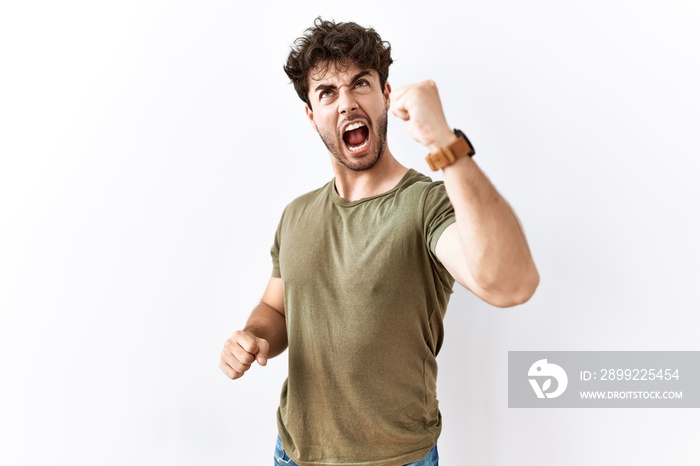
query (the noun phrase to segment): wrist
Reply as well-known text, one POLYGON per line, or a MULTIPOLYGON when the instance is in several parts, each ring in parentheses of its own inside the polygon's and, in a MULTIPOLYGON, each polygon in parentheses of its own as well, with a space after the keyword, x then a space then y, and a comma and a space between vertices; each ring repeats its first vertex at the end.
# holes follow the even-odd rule
POLYGON ((431 153, 439 150, 444 147, 447 147, 453 143, 457 140, 457 135, 451 130, 448 128, 442 132, 434 139, 432 143, 427 146, 431 153))
POLYGON ((455 129, 449 138, 445 135, 439 140, 440 144, 436 141, 435 148, 431 145, 431 152, 427 155, 426 160, 431 170, 435 171, 453 164, 461 158, 471 158, 475 153, 474 149, 467 137, 462 131, 455 129))

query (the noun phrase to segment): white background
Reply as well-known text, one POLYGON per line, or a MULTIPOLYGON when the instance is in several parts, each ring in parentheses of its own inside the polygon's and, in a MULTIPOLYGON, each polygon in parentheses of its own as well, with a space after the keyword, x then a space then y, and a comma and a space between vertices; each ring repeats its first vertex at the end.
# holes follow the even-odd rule
MULTIPOLYGON (((374 26, 392 44, 395 61, 389 77, 394 87, 429 78, 437 81, 450 125, 464 129, 477 149, 476 161, 519 214, 543 279, 534 299, 521 307, 502 311, 457 288, 448 310, 438 386, 445 427, 439 445, 443 465, 699 465, 700 411, 696 409, 507 409, 507 351, 512 350, 698 350, 700 166, 700 7, 696 1, 610 1, 568 2, 550 1, 382 2, 2 2, 0 23, 0 465, 269 465, 276 435, 275 412, 287 368, 284 355, 232 382, 218 370, 220 348, 259 300, 271 270, 269 250, 283 205, 332 178, 328 157, 282 69, 290 45, 317 16, 374 26)), ((403 164, 427 173, 424 148, 410 139, 403 123, 391 117, 389 135, 390 148, 403 164)))

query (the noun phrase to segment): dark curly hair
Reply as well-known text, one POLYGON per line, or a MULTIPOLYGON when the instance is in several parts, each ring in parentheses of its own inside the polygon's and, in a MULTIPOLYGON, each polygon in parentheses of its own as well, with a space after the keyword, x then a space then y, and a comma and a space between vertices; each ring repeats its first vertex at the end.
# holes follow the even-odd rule
POLYGON ((366 28, 352 22, 341 22, 337 23, 317 17, 314 21, 314 26, 307 29, 304 34, 295 41, 284 68, 285 72, 292 82, 299 97, 311 108, 311 104, 308 95, 309 87, 308 78, 310 71, 320 64, 325 67, 324 72, 331 66, 346 66, 351 63, 362 69, 372 69, 378 73, 382 90, 384 90, 389 72, 389 67, 393 62, 391 55, 391 47, 388 41, 383 41, 377 32, 372 28, 366 28))

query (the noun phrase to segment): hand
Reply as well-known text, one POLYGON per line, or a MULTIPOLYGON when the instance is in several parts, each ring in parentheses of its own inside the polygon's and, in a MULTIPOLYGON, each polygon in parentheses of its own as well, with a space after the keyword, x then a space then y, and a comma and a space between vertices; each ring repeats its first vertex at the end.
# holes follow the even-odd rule
POLYGON ((429 148, 431 152, 448 145, 455 140, 456 136, 447 124, 436 84, 430 80, 397 89, 391 93, 391 110, 394 115, 408 123, 409 134, 418 142, 429 148))
POLYGON ((267 340, 257 337, 247 330, 235 331, 232 336, 225 342, 221 355, 220 368, 227 376, 233 380, 241 377, 251 366, 254 361, 257 361, 259 365, 264 366, 267 364, 267 357, 269 350, 269 344, 267 340))

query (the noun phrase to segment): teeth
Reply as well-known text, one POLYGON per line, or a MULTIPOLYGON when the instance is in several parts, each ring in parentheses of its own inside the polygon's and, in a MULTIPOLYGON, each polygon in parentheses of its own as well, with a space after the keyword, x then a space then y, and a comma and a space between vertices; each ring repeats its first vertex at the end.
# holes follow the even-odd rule
POLYGON ((352 152, 356 152, 361 150, 364 149, 367 145, 369 141, 369 138, 367 138, 363 143, 357 146, 347 146, 350 151, 352 152))
POLYGON ((349 125, 345 128, 345 132, 357 129, 366 125, 360 122, 356 122, 349 125))

